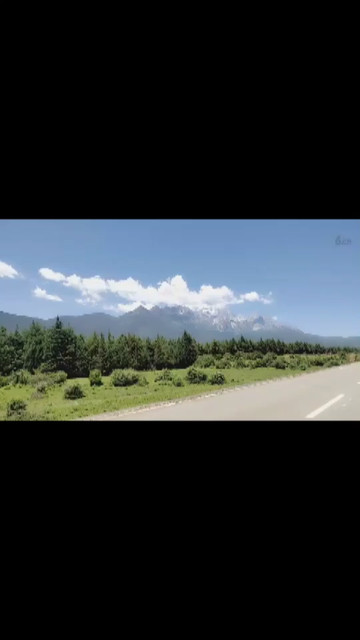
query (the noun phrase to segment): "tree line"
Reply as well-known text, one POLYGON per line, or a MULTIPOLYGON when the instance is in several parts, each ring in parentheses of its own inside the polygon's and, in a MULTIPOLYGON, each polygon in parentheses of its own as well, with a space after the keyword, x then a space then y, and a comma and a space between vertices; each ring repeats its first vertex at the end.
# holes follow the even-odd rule
POLYGON ((251 354, 265 355, 270 352, 275 355, 296 354, 331 354, 357 351, 346 347, 324 347, 319 344, 312 345, 304 342, 286 343, 275 339, 255 341, 241 337, 237 339, 199 343, 186 331, 178 339, 167 339, 159 335, 154 339, 140 337, 129 334, 114 338, 109 332, 106 338, 103 334, 95 333, 89 338, 76 334, 72 328, 64 326, 58 317, 53 327, 46 329, 34 321, 28 330, 9 332, 4 327, 0 327, 0 375, 6 376, 17 370, 24 369, 32 373, 38 369, 51 372, 56 371, 65 371, 69 378, 88 376, 91 370, 99 369, 103 375, 108 375, 115 369, 155 370, 185 368, 194 364, 200 355, 211 355, 218 359, 224 355, 251 354))

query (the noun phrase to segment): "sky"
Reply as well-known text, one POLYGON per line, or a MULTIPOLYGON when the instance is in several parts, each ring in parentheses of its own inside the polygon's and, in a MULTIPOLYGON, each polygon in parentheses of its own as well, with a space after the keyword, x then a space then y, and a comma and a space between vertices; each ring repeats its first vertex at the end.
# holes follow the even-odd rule
POLYGON ((97 312, 120 314, 135 308, 140 304, 147 307, 178 304, 195 309, 227 309, 243 317, 258 315, 275 318, 280 322, 314 334, 340 336, 360 335, 360 219, 316 220, 230 220, 177 219, 131 220, 38 220, 0 220, 0 311, 41 318, 97 312))

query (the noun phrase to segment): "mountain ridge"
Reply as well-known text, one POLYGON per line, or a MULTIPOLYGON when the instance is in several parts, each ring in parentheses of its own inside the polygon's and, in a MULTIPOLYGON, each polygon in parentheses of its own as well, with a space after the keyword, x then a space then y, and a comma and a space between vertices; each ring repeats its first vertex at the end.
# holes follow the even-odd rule
MULTIPOLYGON (((209 308, 195 311, 183 306, 154 307, 150 310, 140 305, 136 309, 119 316, 98 312, 76 316, 59 316, 64 325, 72 327, 76 333, 81 333, 85 336, 89 336, 95 332, 107 335, 109 330, 113 336, 117 337, 122 334, 132 333, 143 338, 155 338, 158 334, 168 338, 178 338, 186 329, 198 342, 236 338, 242 335, 255 341, 262 339, 274 338, 287 342, 294 342, 298 341, 321 344, 325 346, 339 346, 360 347, 360 336, 343 337, 339 336, 321 336, 304 332, 299 329, 282 324, 272 318, 268 318, 259 314, 250 317, 234 316, 228 309, 216 310, 209 308)), ((55 322, 55 317, 46 320, 34 317, 12 314, 0 310, 0 327, 4 326, 8 331, 15 331, 17 325, 20 330, 28 329, 34 321, 46 328, 52 327, 55 322)))

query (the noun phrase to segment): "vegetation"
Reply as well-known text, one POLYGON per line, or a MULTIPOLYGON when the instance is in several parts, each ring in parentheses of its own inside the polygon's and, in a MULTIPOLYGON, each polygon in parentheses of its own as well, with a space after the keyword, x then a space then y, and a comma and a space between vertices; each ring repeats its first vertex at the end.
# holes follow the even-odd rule
POLYGON ((272 367, 264 367, 253 369, 249 367, 227 369, 222 372, 214 367, 197 371, 208 376, 207 380, 195 384, 188 381, 187 376, 190 368, 171 371, 173 378, 171 382, 155 381, 161 372, 155 371, 138 372, 139 380, 135 385, 117 387, 112 384, 112 376, 102 376, 103 385, 90 387, 88 378, 79 378, 71 380, 66 386, 53 383, 51 379, 45 393, 38 393, 32 379, 35 375, 31 376, 30 385, 9 385, 0 388, 0 420, 45 420, 74 419, 149 404, 195 396, 217 388, 227 388, 295 375, 319 370, 323 367, 307 364, 304 370, 300 366, 294 369, 289 367, 283 370, 272 367), (13 400, 21 400, 27 404, 28 410, 7 418, 7 404, 13 400), (64 397, 65 388, 70 384, 80 387, 82 391, 81 397, 64 397), (220 385, 219 373, 224 376, 225 382, 220 385), (218 381, 214 385, 213 380, 218 381))
POLYGON ((224 374, 220 372, 217 372, 211 376, 209 380, 210 384, 215 385, 221 385, 225 384, 226 380, 224 374))
POLYGON ((85 396, 85 393, 83 389, 79 383, 76 383, 64 389, 64 398, 67 399, 76 399, 81 398, 85 396))
POLYGON ((92 371, 91 370, 89 377, 90 386, 100 386, 103 384, 101 375, 101 371, 97 369, 96 369, 92 371))
POLYGON ((153 340, 145 339, 132 335, 121 335, 116 339, 109 333, 106 339, 103 334, 94 333, 89 339, 77 334, 69 327, 64 327, 58 317, 54 326, 48 330, 34 322, 29 330, 9 332, 3 327, 0 328, 0 376, 5 378, 16 372, 17 384, 27 384, 26 373, 52 373, 63 371, 62 375, 69 378, 88 377, 95 370, 100 371, 101 376, 108 376, 116 369, 142 371, 183 369, 188 367, 207 368, 215 367, 221 369, 272 366, 283 367, 283 356, 318 356, 319 367, 324 363, 320 356, 333 356, 332 362, 345 362, 348 355, 352 353, 360 360, 360 349, 326 347, 299 342, 287 344, 278 340, 261 340, 257 342, 243 338, 220 341, 215 340, 204 344, 198 343, 185 331, 182 337, 177 339, 166 339, 160 336, 153 340))
POLYGON ((111 378, 113 386, 118 387, 122 387, 131 386, 139 382, 140 376, 136 372, 132 371, 127 371, 115 370, 113 373, 111 378))
POLYGON ((360 349, 330 348, 298 342, 289 344, 273 340, 261 340, 257 342, 243 338, 212 342, 204 344, 198 343, 185 331, 181 338, 168 340, 160 336, 153 340, 140 338, 132 335, 123 335, 116 339, 112 335, 95 334, 87 339, 76 334, 57 320, 53 328, 45 329, 34 323, 29 330, 10 333, 0 327, 0 419, 17 420, 32 419, 65 419, 85 416, 150 403, 185 397, 204 392, 217 385, 226 387, 302 373, 339 365, 360 360, 360 349), (71 380, 70 386, 63 388, 67 380, 71 380))
POLYGON ((24 401, 20 400, 13 400, 7 404, 7 417, 9 418, 15 416, 19 416, 25 412, 27 407, 26 403, 24 401))
POLYGON ((186 380, 191 384, 200 384, 207 381, 207 374, 204 372, 195 368, 190 368, 186 375, 186 380))

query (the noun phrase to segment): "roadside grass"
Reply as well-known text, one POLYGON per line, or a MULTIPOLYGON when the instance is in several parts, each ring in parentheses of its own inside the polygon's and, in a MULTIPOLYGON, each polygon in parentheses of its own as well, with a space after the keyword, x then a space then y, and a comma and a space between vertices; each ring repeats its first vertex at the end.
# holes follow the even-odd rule
POLYGON ((111 376, 102 378, 103 386, 91 386, 88 378, 69 379, 65 384, 49 387, 44 396, 34 394, 34 387, 30 385, 10 385, 0 388, 0 420, 6 420, 7 404, 15 399, 25 401, 27 405, 27 410, 33 419, 50 420, 70 420, 115 411, 128 409, 133 407, 179 399, 232 387, 307 373, 323 369, 318 366, 311 366, 306 371, 298 369, 277 369, 273 367, 261 367, 254 369, 242 368, 233 368, 221 370, 225 377, 226 381, 224 385, 213 385, 208 382, 212 375, 221 371, 214 367, 201 370, 207 374, 208 379, 205 383, 195 384, 189 384, 186 379, 188 369, 176 370, 171 371, 174 377, 182 379, 184 386, 175 386, 169 381, 155 381, 161 372, 157 371, 149 372, 141 372, 141 376, 146 378, 149 384, 144 386, 138 384, 128 387, 114 387, 111 383, 111 376), (85 397, 73 400, 64 398, 64 388, 77 383, 82 387, 85 393, 85 397))

